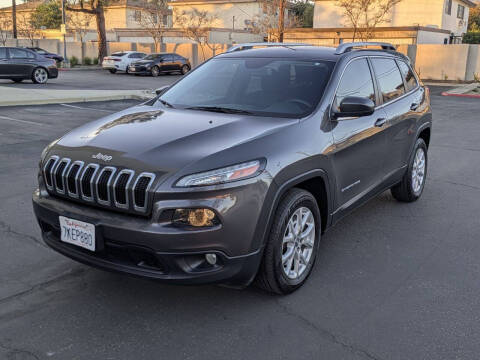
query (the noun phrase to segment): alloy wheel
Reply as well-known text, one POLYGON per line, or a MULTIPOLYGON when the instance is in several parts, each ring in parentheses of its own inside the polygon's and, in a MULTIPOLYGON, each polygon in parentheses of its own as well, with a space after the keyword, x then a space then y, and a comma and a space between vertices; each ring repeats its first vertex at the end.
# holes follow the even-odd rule
POLYGON ((413 165, 412 174, 412 188, 415 193, 417 193, 420 191, 424 181, 425 173, 425 153, 422 148, 418 148, 415 154, 413 165))
POLYGON ((39 68, 35 70, 34 75, 35 82, 42 84, 46 82, 48 78, 48 74, 46 70, 42 68, 39 68))
POLYGON ((285 231, 282 243, 282 267, 285 274, 289 279, 294 280, 300 278, 307 268, 312 257, 315 243, 315 219, 310 209, 306 207, 300 207, 293 213, 288 221, 285 231))

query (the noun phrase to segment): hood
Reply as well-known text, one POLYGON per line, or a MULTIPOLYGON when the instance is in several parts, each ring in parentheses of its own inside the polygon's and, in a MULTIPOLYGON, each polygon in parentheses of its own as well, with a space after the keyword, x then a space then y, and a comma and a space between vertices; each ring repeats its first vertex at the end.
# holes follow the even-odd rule
POLYGON ((58 141, 48 153, 68 157, 72 159, 98 163, 104 165, 132 168, 136 170, 159 173, 173 173, 194 162, 211 155, 267 135, 289 125, 295 124, 299 120, 260 117, 189 110, 165 109, 145 105, 132 108, 90 123, 73 130, 58 141))

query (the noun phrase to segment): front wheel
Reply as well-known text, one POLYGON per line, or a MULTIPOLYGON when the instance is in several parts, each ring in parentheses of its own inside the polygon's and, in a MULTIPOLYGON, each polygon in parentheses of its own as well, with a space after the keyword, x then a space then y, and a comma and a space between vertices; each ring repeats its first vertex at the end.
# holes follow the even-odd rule
POLYGON ((290 293, 302 286, 311 272, 315 261, 321 232, 321 220, 319 208, 313 195, 305 190, 295 188, 288 191, 280 203, 276 211, 274 220, 264 252, 262 263, 256 278, 256 284, 260 287, 269 292, 280 294, 290 293))
POLYGON ((188 65, 183 65, 181 69, 181 74, 184 75, 185 75, 190 69, 188 65))
POLYGON ((151 69, 151 74, 153 77, 157 77, 159 75, 160 71, 158 67, 157 66, 153 66, 151 69))
POLYGON ((407 170, 401 182, 391 188, 391 193, 396 200, 404 202, 412 202, 418 200, 422 194, 424 189, 427 171, 428 158, 427 153, 427 146, 423 139, 419 138, 416 142, 412 156, 409 162, 407 170))
POLYGON ((48 79, 48 73, 46 69, 42 68, 37 68, 33 71, 32 76, 32 81, 37 84, 43 84, 47 83, 48 79))

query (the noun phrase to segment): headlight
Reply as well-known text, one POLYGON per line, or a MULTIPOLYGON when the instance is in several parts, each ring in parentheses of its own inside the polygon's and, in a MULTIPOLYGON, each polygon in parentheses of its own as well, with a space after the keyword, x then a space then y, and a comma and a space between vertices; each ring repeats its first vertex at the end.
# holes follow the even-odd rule
POLYGON ((180 179, 175 185, 179 187, 188 187, 212 185, 230 182, 247 178, 258 174, 260 169, 260 160, 252 161, 231 166, 209 171, 186 176, 180 179))

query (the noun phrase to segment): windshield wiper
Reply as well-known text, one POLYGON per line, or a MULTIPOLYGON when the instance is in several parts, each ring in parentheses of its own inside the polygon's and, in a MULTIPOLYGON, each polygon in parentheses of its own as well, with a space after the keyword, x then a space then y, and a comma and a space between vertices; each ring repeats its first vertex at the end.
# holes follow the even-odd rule
POLYGON ((231 114, 242 114, 249 115, 253 114, 253 113, 246 110, 237 109, 224 107, 214 106, 194 106, 192 107, 188 107, 184 109, 193 110, 198 110, 215 112, 231 114))
POLYGON ((168 102, 159 98, 158 100, 165 106, 170 108, 174 108, 174 106, 168 102))

